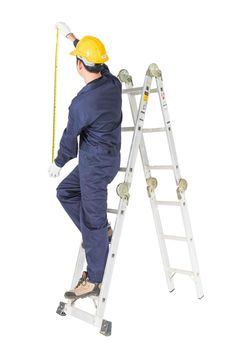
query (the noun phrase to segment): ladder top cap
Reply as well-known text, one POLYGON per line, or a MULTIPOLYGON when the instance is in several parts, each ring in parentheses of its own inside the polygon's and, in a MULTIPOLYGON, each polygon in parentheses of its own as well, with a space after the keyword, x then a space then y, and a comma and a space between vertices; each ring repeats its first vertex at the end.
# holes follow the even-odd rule
POLYGON ((149 65, 148 69, 146 74, 152 77, 161 77, 162 79, 162 74, 160 70, 157 65, 158 64, 153 63, 149 65))

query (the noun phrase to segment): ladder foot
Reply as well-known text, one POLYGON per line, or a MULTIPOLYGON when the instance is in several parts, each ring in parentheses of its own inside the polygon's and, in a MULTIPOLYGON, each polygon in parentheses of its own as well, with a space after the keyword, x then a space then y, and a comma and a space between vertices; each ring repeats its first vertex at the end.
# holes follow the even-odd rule
POLYGON ((62 302, 60 302, 58 307, 56 311, 56 313, 60 315, 61 316, 66 316, 66 314, 64 310, 66 303, 62 302))
POLYGON ((111 335, 112 327, 112 322, 105 320, 103 320, 102 323, 100 333, 106 336, 110 336, 111 335))
POLYGON ((171 293, 176 290, 175 289, 175 288, 171 290, 168 291, 171 293))
POLYGON ((200 300, 205 296, 203 295, 200 297, 197 298, 200 300))

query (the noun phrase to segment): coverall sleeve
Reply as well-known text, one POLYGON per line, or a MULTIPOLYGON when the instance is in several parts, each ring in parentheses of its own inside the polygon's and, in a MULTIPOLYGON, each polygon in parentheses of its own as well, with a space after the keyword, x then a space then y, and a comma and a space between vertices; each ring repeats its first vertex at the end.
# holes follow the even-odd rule
POLYGON ((80 134, 80 133, 84 126, 84 122, 81 117, 81 115, 75 111, 75 107, 74 110, 70 105, 69 110, 68 122, 66 127, 61 138, 58 152, 57 156, 55 160, 55 164, 60 167, 62 167, 70 160, 77 157, 78 151, 78 142, 77 138, 80 134))
POLYGON ((73 43, 75 47, 76 47, 79 41, 79 39, 75 39, 73 43))

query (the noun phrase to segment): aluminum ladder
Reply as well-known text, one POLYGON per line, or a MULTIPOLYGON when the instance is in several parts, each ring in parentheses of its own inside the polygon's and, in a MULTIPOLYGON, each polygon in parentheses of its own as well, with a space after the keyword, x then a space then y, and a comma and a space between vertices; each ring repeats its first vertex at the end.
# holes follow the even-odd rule
MULTIPOLYGON (((120 71, 118 77, 127 87, 121 92, 128 95, 134 126, 132 127, 122 127, 122 132, 133 132, 130 150, 126 167, 121 167, 120 171, 125 172, 124 181, 117 185, 116 191, 120 198, 118 206, 118 209, 107 209, 107 212, 116 215, 113 233, 101 288, 100 296, 92 297, 95 307, 94 315, 76 307, 74 302, 70 301, 60 303, 56 312, 64 317, 67 313, 100 328, 100 333, 106 336, 111 336, 112 322, 103 319, 106 305, 116 256, 121 233, 125 216, 125 212, 129 201, 129 192, 131 184, 138 151, 139 148, 143 166, 147 189, 153 215, 162 258, 165 275, 169 292, 175 290, 173 278, 176 273, 190 276, 195 283, 196 292, 199 299, 203 298, 203 291, 199 269, 189 216, 186 202, 185 193, 187 186, 187 181, 181 177, 177 157, 167 105, 163 85, 162 74, 157 65, 153 63, 148 67, 145 77, 143 87, 134 88, 132 78, 125 69, 120 71), (143 134, 153 132, 166 133, 172 164, 170 165, 150 165, 148 158, 143 134), (158 170, 172 170, 176 183, 177 201, 160 201, 156 199, 155 190, 157 186, 157 179, 151 176, 151 169, 158 170), (176 206, 180 207, 185 231, 185 236, 166 235, 164 233, 159 213, 159 206, 176 206), (187 243, 191 266, 191 270, 184 270, 170 266, 169 258, 165 240, 175 240, 187 243), (164 127, 158 128, 143 128, 148 102, 149 95, 153 93, 157 93, 159 97, 164 123, 164 127), (152 79, 156 79, 156 88, 151 89, 152 79), (139 107, 137 107, 136 95, 141 95, 139 107)), ((81 276, 85 258, 84 250, 81 243, 79 251, 74 274, 71 288, 74 288, 81 276)))

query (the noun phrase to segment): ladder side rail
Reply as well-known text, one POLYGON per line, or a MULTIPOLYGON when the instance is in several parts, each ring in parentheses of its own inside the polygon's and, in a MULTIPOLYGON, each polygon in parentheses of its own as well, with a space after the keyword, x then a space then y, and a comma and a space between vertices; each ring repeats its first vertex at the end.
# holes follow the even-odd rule
MULTIPOLYGON (((199 270, 199 266, 196 253, 196 249, 194 243, 192 231, 191 224, 187 207, 185 193, 180 193, 181 197, 179 201, 180 206, 187 240, 190 259, 191 264, 194 275, 194 279, 198 298, 202 298, 203 294, 202 285, 199 270)), ((158 88, 160 103, 167 135, 168 142, 169 148, 174 170, 174 174, 177 186, 181 178, 181 177, 175 145, 168 110, 165 94, 163 86, 162 76, 156 78, 156 83, 158 88)))
POLYGON ((82 246, 83 240, 82 242, 79 249, 77 260, 75 267, 74 273, 71 286, 71 289, 75 288, 75 287, 79 281, 79 280, 81 276, 85 260, 85 252, 83 247, 82 246))
POLYGON ((180 206, 184 224, 186 236, 187 238, 188 247, 190 258, 192 269, 194 276, 193 276, 196 287, 196 289, 197 295, 199 299, 203 297, 203 289, 200 274, 198 261, 197 256, 196 249, 193 236, 191 224, 188 210, 185 195, 184 193, 180 195, 182 196, 182 197, 180 206))
MULTIPOLYGON (((171 274, 169 271, 170 265, 169 258, 165 241, 163 238, 163 234, 164 234, 160 216, 159 212, 156 205, 156 198, 154 190, 151 190, 149 198, 152 211, 159 244, 166 280, 169 291, 172 292, 174 289, 174 283, 171 278, 171 274)), ((151 178, 151 172, 149 168, 149 161, 147 153, 144 139, 144 135, 142 134, 139 149, 140 147, 140 154, 144 173, 147 184, 147 179, 151 178)), ((136 122, 137 114, 137 104, 135 96, 131 94, 128 94, 128 97, 131 109, 134 124, 136 122)), ((126 85, 127 89, 131 89, 133 87, 132 78, 131 80, 127 80, 126 85)))
MULTIPOLYGON (((128 184, 128 189, 130 188, 137 156, 139 145, 141 140, 143 125, 145 114, 147 108, 148 94, 152 81, 152 77, 146 75, 144 81, 143 90, 137 115, 137 119, 135 124, 135 128, 132 140, 127 164, 127 168, 125 173, 124 182, 128 184)), ((117 223, 119 229, 114 232, 108 257, 106 264, 101 290, 98 306, 96 310, 96 318, 102 318, 104 314, 105 309, 112 276, 115 259, 116 254, 119 242, 121 230, 120 230, 123 223, 122 219, 125 215, 120 215, 121 220, 117 220, 116 225, 117 223)), ((124 206, 126 208, 128 200, 126 199, 120 201, 120 205, 124 206)))
POLYGON ((107 301, 111 282, 116 258, 120 239, 122 232, 123 223, 125 218, 125 211, 127 207, 127 199, 120 199, 119 204, 119 212, 116 218, 114 229, 114 233, 113 234, 109 251, 105 268, 104 275, 101 288, 96 311, 95 316, 96 322, 103 319, 107 301))
POLYGON ((176 149, 173 136, 171 123, 168 110, 165 94, 163 87, 163 84, 162 77, 156 77, 156 82, 158 90, 158 93, 162 111, 164 123, 166 129, 166 133, 168 141, 169 148, 172 162, 174 170, 174 174, 177 186, 181 177, 178 161, 176 149))

